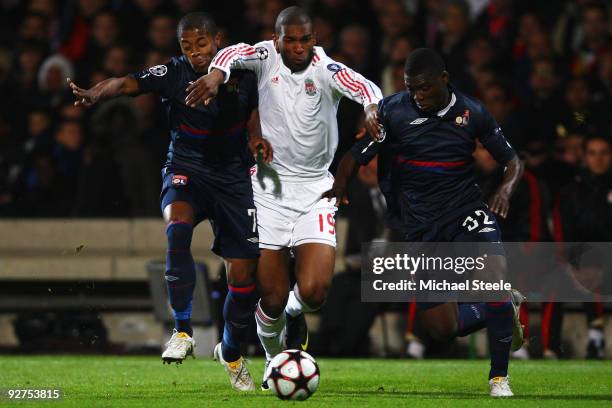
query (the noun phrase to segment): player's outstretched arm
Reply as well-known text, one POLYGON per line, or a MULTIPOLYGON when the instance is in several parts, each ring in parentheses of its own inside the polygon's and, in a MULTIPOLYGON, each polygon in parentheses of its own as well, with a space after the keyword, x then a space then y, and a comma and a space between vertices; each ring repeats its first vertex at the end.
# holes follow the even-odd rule
POLYGON ((229 46, 219 51, 215 56, 211 62, 208 69, 209 74, 201 77, 185 89, 188 94, 186 102, 189 106, 193 107, 201 100, 206 106, 214 96, 215 97, 221 84, 229 81, 232 69, 244 69, 252 71, 259 77, 265 72, 266 68, 269 64, 274 49, 271 41, 264 41, 253 46, 248 44, 241 43, 229 46))
POLYGON ((364 108, 365 116, 364 124, 368 133, 373 140, 380 142, 384 137, 378 110, 378 103, 382 98, 382 92, 378 86, 355 71, 345 66, 330 59, 326 69, 323 71, 329 79, 330 86, 334 89, 341 95, 361 104, 364 108))
POLYGON ((89 107, 102 100, 124 95, 132 96, 139 93, 139 85, 137 80, 129 76, 107 79, 98 83, 89 89, 83 89, 78 86, 69 78, 66 79, 73 93, 77 99, 74 103, 75 106, 82 106, 89 107))
POLYGON ((524 166, 522 162, 516 154, 507 164, 502 182, 495 193, 490 200, 489 205, 490 211, 502 218, 506 218, 510 206, 509 203, 510 198, 514 192, 523 174, 524 166))
POLYGON ((360 165, 355 159, 350 151, 347 151, 343 156, 338 167, 333 185, 331 189, 323 193, 322 198, 326 198, 330 200, 335 197, 337 207, 344 204, 349 204, 347 189, 349 183, 355 176, 360 166, 360 165))

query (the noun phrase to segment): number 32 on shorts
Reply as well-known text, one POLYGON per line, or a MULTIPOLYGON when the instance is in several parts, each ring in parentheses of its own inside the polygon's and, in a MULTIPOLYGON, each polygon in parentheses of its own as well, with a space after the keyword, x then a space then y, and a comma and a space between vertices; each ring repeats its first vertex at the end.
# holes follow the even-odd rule
POLYGON ((470 216, 466 217, 462 224, 462 227, 466 227, 468 231, 473 231, 481 225, 492 225, 496 223, 489 218, 485 211, 481 210, 476 210, 474 213, 474 217, 470 216))
POLYGON ((325 228, 329 234, 334 235, 335 233, 335 224, 334 215, 330 213, 326 214, 319 214, 318 221, 319 219, 319 226, 320 232, 324 232, 325 228))

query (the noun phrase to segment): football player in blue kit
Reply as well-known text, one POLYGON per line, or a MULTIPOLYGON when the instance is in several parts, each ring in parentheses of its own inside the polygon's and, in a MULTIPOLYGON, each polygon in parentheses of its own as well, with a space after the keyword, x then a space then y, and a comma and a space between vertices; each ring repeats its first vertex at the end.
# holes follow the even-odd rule
MULTIPOLYGON (((356 142, 352 149, 344 155, 338 169, 333 187, 325 196, 335 197, 337 203, 348 203, 346 192, 348 183, 360 165, 365 165, 377 155, 379 184, 388 205, 387 222, 391 228, 405 232, 404 242, 479 242, 500 243, 502 235, 495 216, 506 217, 509 206, 509 198, 515 189, 523 171, 523 165, 497 123, 480 102, 463 94, 449 83, 449 76, 442 59, 434 50, 423 48, 412 51, 405 66, 405 90, 385 98, 379 103, 380 132, 356 142), (505 169, 504 178, 488 206, 483 201, 481 192, 474 179, 472 156, 477 138, 505 169)), ((495 302, 467 303, 422 303, 418 305, 422 322, 434 337, 446 339, 467 335, 482 328, 487 328, 491 359, 489 382, 491 396, 513 396, 508 380, 509 352, 520 348, 523 342, 522 327, 518 319, 518 310, 523 298, 517 291, 511 291, 495 302)), ((499 272, 505 269, 505 258, 501 255, 489 256, 487 271, 499 272)))
POLYGON ((162 356, 164 362, 181 362, 193 352, 194 344, 191 322, 192 298, 196 274, 190 247, 194 227, 206 218, 210 221, 215 236, 211 251, 225 259, 229 290, 225 301, 223 313, 225 320, 223 339, 215 348, 214 353, 229 374, 233 388, 244 391, 256 389, 240 351, 240 343, 245 339, 249 322, 253 317, 257 299, 254 274, 259 253, 257 224, 250 172, 254 161, 250 150, 263 149, 264 160, 271 160, 271 147, 261 136, 257 107, 258 103, 257 83, 255 75, 247 71, 236 71, 229 82, 221 87, 218 97, 208 105, 188 106, 185 102, 187 86, 207 72, 209 64, 217 52, 220 38, 215 22, 206 13, 192 13, 183 17, 178 24, 177 35, 183 56, 172 58, 170 62, 119 78, 106 79, 89 89, 83 89, 67 79, 77 99, 76 105, 90 106, 100 101, 122 95, 132 96, 150 92, 158 94, 168 114, 171 140, 162 174, 161 209, 166 222, 167 250, 165 278, 176 324, 173 334, 162 356))

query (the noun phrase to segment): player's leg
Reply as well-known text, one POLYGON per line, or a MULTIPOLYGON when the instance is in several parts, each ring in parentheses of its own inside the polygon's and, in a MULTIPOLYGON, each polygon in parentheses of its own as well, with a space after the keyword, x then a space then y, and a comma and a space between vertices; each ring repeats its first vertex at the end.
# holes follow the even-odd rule
POLYGON ((256 275, 260 297, 255 314, 258 336, 266 354, 266 361, 270 360, 285 348, 284 335, 286 320, 284 310, 287 303, 289 288, 289 280, 287 271, 288 255, 288 249, 270 249, 262 248, 260 257, 258 262, 256 275))
POLYGON ((214 354, 215 358, 223 364, 230 377, 230 381, 233 388, 242 391, 250 391, 256 389, 240 351, 241 344, 247 339, 249 324, 252 318, 257 298, 254 276, 257 259, 246 259, 226 258, 225 263, 228 280, 228 292, 224 303, 223 314, 225 322, 222 341, 215 347, 214 354))
POLYGON ((306 243, 295 247, 296 259, 296 284, 290 293, 286 309, 287 317, 287 347, 306 351, 308 347, 308 333, 304 313, 318 311, 323 304, 327 296, 333 275, 335 260, 335 247, 327 244, 317 243, 306 243))
POLYGON ((321 307, 327 295, 334 269, 336 240, 335 222, 334 217, 337 209, 334 200, 320 199, 322 193, 331 187, 334 179, 330 177, 312 183, 304 184, 300 195, 302 201, 310 209, 298 218, 293 231, 292 241, 295 247, 296 259, 296 284, 290 293, 285 311, 287 315, 287 347, 306 349, 308 345, 308 333, 305 319, 302 313, 316 310, 321 307))
POLYGON ((224 367, 229 376, 230 382, 233 388, 240 391, 250 391, 256 389, 245 361, 240 352, 240 347, 246 338, 248 327, 253 315, 257 298, 255 282, 255 270, 260 253, 258 243, 257 216, 252 193, 250 178, 246 178, 241 185, 220 185, 206 182, 203 191, 208 195, 205 199, 215 239, 211 250, 224 259, 228 282, 228 293, 225 299, 223 313, 225 322, 222 342, 215 347, 214 356, 224 367))
POLYGON ((191 313, 193 290, 195 286, 195 267, 191 252, 191 243, 194 221, 194 211, 192 205, 185 201, 175 201, 165 205, 163 212, 166 223, 167 246, 166 261, 166 271, 165 275, 168 294, 175 321, 175 327, 174 332, 162 356, 163 362, 182 362, 188 355, 193 354, 194 342, 192 337, 193 331, 191 325, 191 313))
MULTIPOLYGON (((268 363, 276 354, 285 349, 285 329, 286 319, 284 311, 287 301, 289 289, 289 280, 287 270, 289 255, 288 248, 291 243, 291 233, 296 218, 300 213, 299 208, 291 198, 300 196, 295 194, 296 184, 288 183, 283 184, 283 194, 281 198, 275 197, 272 189, 262 187, 253 175, 253 191, 255 204, 257 208, 257 222, 259 233, 259 245, 261 253, 257 267, 256 278, 260 299, 255 311, 255 319, 257 326, 257 333, 266 355, 266 368, 268 363)), ((266 370, 264 370, 264 380, 262 384, 262 389, 267 389, 266 370)))
POLYGON ((458 321, 458 308, 456 302, 441 303, 425 302, 420 302, 416 305, 419 311, 419 317, 423 326, 434 339, 440 341, 445 341, 453 339, 457 335, 458 321))
POLYGON ((257 305, 255 315, 258 336, 266 355, 266 360, 261 388, 263 390, 268 390, 267 377, 267 371, 269 363, 274 356, 286 349, 285 337, 286 315, 284 311, 287 301, 289 289, 289 279, 287 271, 288 257, 288 249, 266 249, 262 248, 256 274, 260 299, 257 305))
MULTIPOLYGON (((508 370, 510 351, 519 349, 523 343, 523 332, 519 316, 520 305, 524 299, 521 294, 514 290, 510 292, 490 293, 495 298, 483 303, 471 303, 460 310, 464 314, 458 315, 459 321, 463 319, 469 323, 463 328, 463 335, 468 334, 480 326, 483 312, 486 325, 489 345, 491 364, 489 375, 489 382, 491 389, 491 396, 513 396, 508 381, 508 370), (470 312, 481 314, 480 318, 470 321, 470 312)), ((501 234, 499 226, 494 215, 484 206, 470 210, 450 224, 445 231, 453 242, 475 242, 488 243, 493 246, 489 251, 485 266, 476 278, 493 282, 498 282, 505 277, 507 265, 501 242, 501 234), (492 256, 491 251, 498 254, 492 256)))

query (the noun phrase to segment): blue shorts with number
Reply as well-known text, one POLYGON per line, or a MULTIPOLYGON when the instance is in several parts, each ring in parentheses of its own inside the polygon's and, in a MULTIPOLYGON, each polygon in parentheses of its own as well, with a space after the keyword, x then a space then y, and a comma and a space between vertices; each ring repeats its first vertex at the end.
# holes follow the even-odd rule
MULTIPOLYGON (((404 238, 406 242, 478 242, 494 244, 493 254, 504 256, 505 254, 501 241, 501 231, 495 216, 484 203, 479 202, 470 204, 461 208, 449 215, 445 216, 426 227, 406 234, 404 238)), ((445 303, 443 302, 417 302, 417 309, 421 311, 430 309, 445 303)))
POLYGON ((259 256, 257 220, 250 175, 246 171, 244 179, 237 182, 223 183, 193 172, 182 171, 177 169, 164 169, 162 173, 163 183, 161 194, 161 207, 162 211, 171 203, 181 201, 189 203, 194 210, 194 226, 206 219, 210 221, 215 238, 211 248, 214 253, 225 258, 251 259, 259 256))

